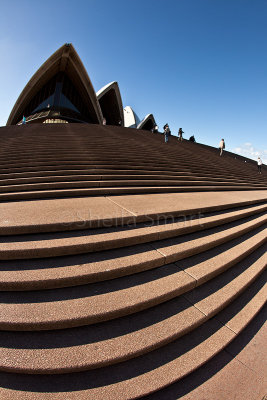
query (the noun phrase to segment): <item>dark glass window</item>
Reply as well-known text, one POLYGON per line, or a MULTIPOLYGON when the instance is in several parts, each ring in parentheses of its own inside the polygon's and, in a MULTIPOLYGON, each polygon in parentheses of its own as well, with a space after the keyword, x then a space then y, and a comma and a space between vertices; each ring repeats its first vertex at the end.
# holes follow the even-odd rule
POLYGON ((82 115, 87 117, 90 118, 87 108, 82 100, 81 95, 80 95, 70 79, 65 75, 63 80, 62 91, 63 96, 61 96, 60 101, 60 106, 64 107, 64 105, 68 105, 67 109, 68 108, 72 109, 74 111, 78 112, 82 115))
POLYGON ((38 112, 42 110, 51 108, 51 107, 54 103, 54 93, 46 99, 35 108, 32 112, 33 113, 34 113, 38 112))
POLYGON ((37 111, 41 111, 43 109, 47 109, 47 107, 48 103, 52 108, 52 106, 54 102, 54 96, 56 85, 57 78, 55 75, 50 81, 46 83, 38 93, 32 98, 30 102, 25 109, 23 115, 28 116, 32 114, 37 111))
POLYGON ((54 76, 51 80, 47 82, 31 100, 18 120, 19 122, 25 114, 26 117, 44 111, 59 111, 62 116, 75 120, 91 122, 90 112, 84 102, 81 95, 76 88, 68 76, 64 73, 60 72, 54 76))
POLYGON ((70 109, 78 113, 79 113, 79 111, 67 97, 62 93, 61 92, 60 101, 60 108, 70 109))

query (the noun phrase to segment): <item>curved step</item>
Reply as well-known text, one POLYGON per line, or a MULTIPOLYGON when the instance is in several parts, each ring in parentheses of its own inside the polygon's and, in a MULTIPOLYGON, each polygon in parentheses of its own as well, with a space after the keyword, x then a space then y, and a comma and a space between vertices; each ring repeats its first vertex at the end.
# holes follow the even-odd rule
POLYGON ((230 192, 207 192, 203 197, 196 193, 188 193, 158 194, 111 197, 97 197, 36 200, 20 202, 10 202, 0 203, 0 235, 7 235, 74 230, 114 227, 125 225, 131 228, 131 224, 145 222, 149 227, 161 221, 168 223, 174 222, 176 217, 181 217, 186 224, 196 217, 201 218, 204 213, 216 212, 234 208, 258 206, 267 202, 267 191, 234 191, 230 192))
MULTIPOLYGON (((0 329, 7 330, 39 330, 60 329, 68 327, 80 326, 116 318, 143 310, 176 297, 196 287, 196 280, 173 264, 163 270, 159 272, 159 278, 153 270, 154 279, 149 271, 132 277, 130 283, 128 278, 121 278, 113 282, 109 281, 105 284, 96 284, 89 286, 79 286, 78 292, 75 288, 61 289, 39 292, 10 292, 2 293, 3 301, 0 306, 0 329)), ((260 259, 260 268, 266 268, 266 256, 260 259)), ((266 245, 262 247, 266 250, 266 245)))
POLYGON ((156 392, 141 398, 145 400, 162 400, 171 399, 192 400, 198 399, 213 400, 231 399, 246 400, 267 400, 265 395, 266 391, 266 382, 264 373, 266 365, 265 361, 267 356, 265 348, 267 327, 262 325, 266 322, 266 314, 265 310, 258 313, 250 324, 223 350, 202 366, 180 380, 156 392))
POLYGON ((267 183, 262 176, 257 178, 253 177, 240 177, 235 174, 231 174, 227 173, 227 177, 224 170, 221 174, 216 170, 216 176, 208 171, 202 171, 199 166, 194 172, 191 167, 187 170, 178 166, 173 170, 166 169, 164 170, 157 168, 156 170, 152 168, 149 169, 145 168, 139 169, 131 165, 131 169, 127 169, 125 164, 123 168, 113 164, 108 165, 106 169, 99 165, 92 165, 90 169, 85 165, 72 165, 71 169, 69 165, 52 165, 47 168, 28 166, 22 169, 22 166, 14 168, 8 168, 0 174, 0 178, 3 182, 5 181, 23 179, 28 179, 32 181, 34 176, 37 178, 46 176, 50 177, 59 175, 63 176, 67 176, 70 172, 72 177, 75 171, 77 175, 86 175, 107 173, 115 176, 119 173, 124 177, 127 173, 127 178, 131 175, 141 176, 146 175, 148 176, 177 177, 184 180, 187 176, 189 180, 207 179, 213 181, 239 182, 244 184, 249 183, 256 185, 266 185, 267 183))
POLYGON ((174 239, 167 239, 153 243, 153 247, 163 255, 166 257, 166 263, 171 263, 198 253, 203 252, 237 237, 265 224, 267 220, 267 216, 264 215, 247 222, 237 225, 232 222, 233 228, 230 223, 228 229, 227 225, 217 228, 213 228, 208 231, 204 231, 205 235, 201 234, 189 234, 190 239, 187 241, 185 237, 174 239))
MULTIPOLYGON (((267 173, 264 165, 262 175, 257 174, 256 163, 235 160, 233 154, 226 152, 220 158, 216 149, 188 142, 178 143, 177 137, 170 137, 169 145, 164 144, 163 135, 130 129, 86 124, 33 125, 0 128, 0 181, 3 191, 15 191, 0 195, 0 233, 2 241, 3 257, 15 250, 10 260, 0 260, 0 280, 8 285, 0 293, 0 350, 3 369, 0 373, 0 398, 7 400, 84 400, 127 400, 146 396, 176 382, 197 369, 208 368, 207 362, 219 353, 243 330, 256 314, 263 315, 262 307, 266 299, 266 213, 267 173), (82 205, 96 202, 95 194, 113 196, 94 206, 77 215, 82 205), (178 216, 190 221, 189 226, 180 226, 178 216), (206 224, 196 227, 197 218, 206 224), (204 210, 218 214, 200 215, 204 210), (57 197, 53 200, 32 200, 57 197), (25 258, 16 260, 23 253, 25 258)), ((259 326, 253 319, 252 324, 255 333, 259 326)), ((248 381, 254 366, 250 362, 248 381)), ((253 358, 256 354, 253 349, 249 355, 253 358)))
POLYGON ((214 187, 214 184, 217 188, 220 187, 238 187, 245 188, 252 187, 257 189, 266 188, 262 185, 248 185, 247 183, 211 182, 207 180, 190 182, 191 181, 173 180, 122 180, 124 179, 116 180, 109 179, 111 180, 96 180, 88 181, 84 180, 80 181, 73 181, 53 182, 41 183, 21 184, 0 186, 0 194, 26 191, 53 190, 83 188, 98 187, 102 188, 119 187, 129 187, 133 186, 138 187, 142 186, 149 187, 165 186, 170 187, 192 187, 193 183, 198 187, 214 187))
MULTIPOLYGON (((171 186, 161 187, 160 186, 154 187, 118 187, 88 188, 66 189, 49 190, 43 191, 42 190, 36 191, 5 193, 0 193, 0 201, 12 200, 11 201, 30 199, 39 199, 63 197, 84 196, 116 195, 123 194, 138 194, 169 193, 215 191, 220 191, 255 190, 255 187, 249 185, 245 186, 238 185, 226 186, 179 186, 175 187, 171 186)), ((259 190, 266 190, 266 186, 261 186, 256 188, 259 190)))
POLYGON ((177 261, 181 257, 177 254, 194 254, 196 247, 203 251, 257 227, 263 224, 267 221, 267 216, 264 212, 267 208, 264 206, 258 206, 255 210, 250 210, 246 213, 231 213, 228 217, 228 222, 224 214, 218 217, 209 217, 200 220, 198 219, 191 221, 187 224, 179 222, 173 226, 157 226, 149 228, 146 227, 138 229, 115 231, 114 234, 106 233, 93 235, 94 231, 81 231, 31 235, 6 237, 0 241, 0 260, 49 257, 69 255, 86 253, 124 247, 135 244, 157 241, 153 245, 157 251, 164 255, 169 262, 177 261), (251 219, 255 211, 264 214, 255 218, 228 229, 225 223, 235 221, 244 216, 251 215, 251 219), (178 240, 178 242, 164 242, 162 239, 179 236, 185 234, 193 235, 187 238, 187 242, 183 243, 184 238, 178 240), (210 230, 199 238, 194 236, 194 232, 210 228, 210 230), (213 234, 212 228, 223 224, 225 227, 220 232, 213 234), (206 244, 206 235, 210 235, 206 244), (143 236, 138 237, 138 233, 143 236))
MULTIPOLYGON (((98 342, 75 346, 75 357, 73 357, 73 347, 45 349, 13 349, 1 347, 0 354, 1 358, 0 370, 11 372, 34 373, 42 374, 75 372, 83 370, 98 368, 133 358, 162 346, 189 332, 212 317, 229 304, 257 278, 267 266, 267 259, 265 255, 258 259, 252 254, 245 262, 235 265, 235 270, 228 271, 202 286, 184 295, 188 302, 182 297, 170 302, 172 307, 176 309, 176 314, 161 321, 129 333, 98 342)), ((131 323, 136 326, 140 325, 137 314, 131 323)), ((261 305, 266 301, 261 292, 261 305)), ((262 292, 267 293, 267 283, 262 292)), ((163 314, 159 307, 158 313, 163 314)), ((168 312, 164 312, 167 317, 168 312)), ((107 324, 106 329, 110 329, 107 324)))
MULTIPOLYGON (((5 291, 16 291, 48 289, 81 285, 120 277, 156 268, 165 265, 165 257, 156 251, 151 249, 150 245, 138 245, 133 247, 117 250, 111 250, 104 253, 78 256, 63 257, 54 259, 32 260, 23 260, 0 263, 0 290, 5 291)), ((222 271, 231 266, 245 257, 267 241, 267 234, 266 230, 260 228, 230 242, 226 247, 225 244, 205 252, 205 258, 201 253, 195 256, 181 260, 176 263, 179 268, 183 270, 196 279, 198 285, 212 278, 222 271)))
POLYGON ((77 382, 77 374, 47 375, 42 376, 38 375, 14 374, 0 372, 1 389, 0 394, 7 400, 12 400, 19 395, 20 400, 28 400, 30 395, 35 400, 54 400, 56 395, 57 400, 62 400, 68 398, 68 400, 108 400, 112 399, 125 400, 133 399, 147 395, 163 388, 183 378, 205 364, 235 339, 257 315, 266 312, 262 307, 266 298, 266 290, 257 288, 260 278, 252 284, 252 295, 247 296, 246 292, 239 298, 229 305, 223 313, 227 313, 227 318, 233 325, 237 321, 238 331, 236 332, 218 322, 221 314, 217 315, 218 320, 212 319, 189 334, 153 352, 114 366, 79 373, 79 378, 77 382), (240 316, 240 302, 242 306, 241 314, 246 313, 246 320, 240 316))
POLYGON ((216 176, 208 169, 204 169, 199 165, 195 168, 190 167, 186 168, 182 162, 174 166, 166 165, 160 166, 154 163, 143 165, 137 165, 135 161, 132 163, 125 163, 121 164, 110 162, 108 165, 107 162, 99 164, 93 163, 90 164, 87 159, 82 161, 74 161, 66 163, 51 163, 43 165, 38 164, 34 165, 28 162, 23 165, 18 164, 11 167, 10 163, 7 164, 8 166, 0 168, 0 176, 12 177, 13 175, 35 173, 42 175, 48 172, 56 174, 60 173, 61 175, 64 171, 75 170, 79 171, 90 170, 99 173, 103 171, 110 173, 118 172, 122 175, 125 170, 131 173, 136 173, 140 174, 147 173, 169 175, 186 174, 198 176, 200 174, 208 179, 214 178, 219 179, 233 180, 245 183, 267 184, 266 178, 262 175, 258 176, 239 175, 235 172, 231 171, 225 171, 225 165, 221 171, 216 170, 216 176))
MULTIPOLYGON (((85 181, 124 181, 126 173, 121 173, 119 174, 115 171, 109 174, 96 174, 100 171, 95 170, 93 175, 84 171, 78 170, 76 171, 50 171, 50 173, 41 172, 37 173, 30 173, 10 174, 0 175, 0 181, 1 187, 5 186, 9 186, 29 184, 56 182, 85 181)), ((153 170, 149 175, 145 170, 143 174, 137 174, 133 173, 127 175, 127 181, 144 181, 165 182, 180 181, 189 184, 189 182, 198 182, 207 180, 209 182, 217 182, 222 184, 231 183, 243 185, 247 184, 249 181, 225 177, 224 176, 223 180, 219 177, 206 176, 202 175, 184 174, 168 174, 167 171, 165 175, 161 174, 154 174, 153 170)), ((262 186, 262 183, 249 183, 255 187, 262 186)))
POLYGON ((155 173, 176 174, 179 172, 184 174, 189 173, 195 176, 201 175, 207 179, 232 180, 245 183, 264 184, 266 185, 266 180, 264 176, 254 175, 251 176, 239 174, 231 169, 227 170, 227 166, 224 165, 222 169, 216 169, 216 174, 210 172, 210 168, 205 167, 198 164, 195 165, 191 163, 190 165, 186 166, 184 161, 176 162, 172 164, 169 159, 164 162, 158 162, 158 159, 139 163, 136 156, 132 157, 132 161, 127 158, 127 160, 119 162, 117 155, 113 156, 117 158, 115 163, 111 157, 109 164, 106 156, 104 161, 91 160, 91 156, 73 160, 67 159, 63 159, 59 162, 59 158, 49 160, 46 156, 46 162, 29 161, 28 157, 25 161, 18 162, 17 157, 15 162, 7 161, 1 164, 1 175, 13 176, 19 168, 21 173, 25 173, 28 171, 35 170, 39 172, 40 174, 47 170, 58 171, 70 169, 93 169, 97 171, 103 169, 122 171, 128 169, 134 171, 138 174, 148 170, 155 173))
POLYGON ((263 227, 255 230, 222 245, 207 251, 203 254, 201 253, 196 255, 179 261, 175 263, 175 264, 191 276, 196 279, 196 286, 201 285, 228 269, 238 262, 244 259, 251 253, 261 246, 267 243, 267 228, 263 227))
POLYGON ((4 298, 4 302, 0 303, 0 329, 7 330, 41 330, 60 329, 68 327, 80 326, 116 318, 143 310, 173 298, 181 294, 195 286, 195 280, 184 272, 179 270, 177 266, 172 266, 177 272, 169 276, 162 277, 151 282, 142 282, 138 285, 138 279, 147 277, 136 277, 137 281, 133 287, 127 288, 128 283, 125 281, 115 282, 114 292, 109 293, 105 287, 98 286, 84 287, 79 286, 79 290, 77 293, 76 288, 68 289, 57 289, 49 293, 39 292, 24 292, 14 297, 14 292, 4 298), (124 284, 125 289, 116 290, 116 284, 124 284), (20 303, 14 303, 15 298, 20 299, 20 303), (100 293, 104 290, 103 294, 95 295, 95 291, 100 293), (83 293, 83 297, 77 297, 78 293, 83 293), (49 298, 51 301, 44 301, 49 298))

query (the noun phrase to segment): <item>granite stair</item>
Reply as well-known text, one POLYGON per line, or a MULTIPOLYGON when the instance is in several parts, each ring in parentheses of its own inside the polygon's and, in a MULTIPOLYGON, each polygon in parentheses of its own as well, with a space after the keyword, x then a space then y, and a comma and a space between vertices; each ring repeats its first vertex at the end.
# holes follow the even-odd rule
MULTIPOLYGON (((61 124, 33 125, 0 129, 0 300, 0 398, 4 400, 83 400, 178 399, 189 400, 185 382, 191 381, 197 374, 203 378, 214 361, 226 357, 229 362, 221 365, 220 375, 227 374, 232 362, 237 363, 234 353, 235 346, 252 326, 262 336, 264 327, 258 323, 266 316, 267 216, 267 174, 257 175, 252 164, 245 165, 226 153, 220 158, 216 152, 202 146, 173 138, 165 145, 161 134, 114 127, 61 124)), ((244 400, 257 400, 256 395, 264 396, 264 383, 259 383, 254 394, 248 389, 244 400)), ((206 394, 218 377, 211 374, 211 379, 205 381, 206 394)), ((252 381, 251 369, 242 366, 247 382, 252 381)), ((257 344, 248 347, 246 358, 253 357, 257 344)), ((200 385, 192 389, 200 390, 200 385)))
POLYGON ((252 169, 250 165, 243 165, 232 157, 226 155, 223 160, 207 147, 203 151, 203 146, 185 141, 181 143, 172 136, 169 144, 165 145, 161 134, 139 131, 133 133, 132 129, 114 127, 94 126, 83 124, 67 124, 56 129, 49 124, 40 127, 36 137, 36 126, 30 125, 25 126, 1 128, 0 133, 9 136, 2 146, 0 153, 0 201, 76 196, 87 196, 145 193, 181 192, 229 190, 251 190, 255 189, 266 190, 267 186, 267 177, 266 172, 259 177, 252 169), (200 152, 198 146, 202 148, 200 152))

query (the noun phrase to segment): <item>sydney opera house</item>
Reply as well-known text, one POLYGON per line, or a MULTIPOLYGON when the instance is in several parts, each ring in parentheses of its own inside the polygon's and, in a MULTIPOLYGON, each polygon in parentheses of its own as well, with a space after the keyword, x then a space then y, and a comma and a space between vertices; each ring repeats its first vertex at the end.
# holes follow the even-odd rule
POLYGON ((267 392, 266 362, 267 354, 266 338, 267 190, 267 171, 265 165, 259 175, 255 162, 225 151, 221 158, 216 148, 171 137, 166 145, 162 133, 151 131, 157 121, 151 113, 140 120, 132 107, 123 105, 118 83, 114 81, 96 92, 77 53, 71 44, 65 44, 44 63, 26 85, 12 109, 6 126, 0 128, 0 234, 0 281, 2 297, 0 319, 0 400, 179 400, 262 400, 267 392))
POLYGON ((11 125, 22 124, 24 116, 26 123, 79 123, 102 124, 104 123, 108 125, 129 127, 148 130, 152 129, 155 123, 153 115, 149 114, 141 121, 129 105, 123 109, 122 101, 119 89, 118 82, 113 82, 108 84, 96 93, 95 92, 89 77, 77 53, 71 44, 66 44, 59 49, 45 62, 28 83, 19 97, 7 121, 7 125, 11 125))

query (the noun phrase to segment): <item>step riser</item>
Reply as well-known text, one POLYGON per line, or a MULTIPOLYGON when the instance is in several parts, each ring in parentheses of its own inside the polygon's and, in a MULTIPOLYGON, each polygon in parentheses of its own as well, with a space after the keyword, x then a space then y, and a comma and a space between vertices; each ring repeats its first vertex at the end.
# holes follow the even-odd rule
MULTIPOLYGON (((42 243, 35 242, 30 246, 25 244, 21 245, 18 241, 13 247, 12 244, 8 245, 3 244, 0 248, 0 260, 6 260, 32 258, 54 257, 63 256, 108 250, 143 243, 150 242, 159 238, 157 234, 149 234, 139 239, 139 237, 129 239, 127 238, 106 240, 103 242, 82 242, 75 244, 69 244, 59 239, 46 243, 46 247, 41 247, 42 243)), ((225 234, 217 235, 215 239, 209 239, 208 243, 198 245, 196 244, 193 248, 189 247, 188 249, 176 252, 172 255, 166 255, 166 262, 171 263, 183 258, 188 257, 199 252, 202 252, 233 239, 254 229, 265 224, 267 220, 267 216, 258 217, 258 218, 246 225, 231 230, 225 234)), ((198 222, 195 226, 187 227, 178 231, 173 232, 175 237, 190 232, 197 232, 204 229, 198 222)), ((151 243, 152 247, 161 252, 165 250, 161 250, 160 243, 155 242, 151 243)))
MULTIPOLYGON (((165 264, 165 257, 162 256, 161 258, 157 257, 146 262, 126 265, 116 269, 106 270, 106 268, 99 269, 93 273, 88 263, 87 267, 88 271, 78 276, 74 275, 74 271, 67 276, 66 271, 60 271, 61 275, 59 280, 57 272, 56 276, 52 274, 45 279, 43 270, 35 271, 35 276, 27 280, 27 272, 22 270, 21 272, 17 271, 15 272, 9 271, 7 276, 2 276, 0 283, 0 290, 5 291, 17 291, 40 290, 75 286, 104 281, 106 280, 118 278, 156 268, 161 267, 165 264)), ((205 276, 200 279, 196 278, 197 280, 196 287, 204 283, 230 268, 237 263, 241 261, 267 242, 266 233, 264 230, 263 235, 258 235, 257 242, 248 243, 246 249, 242 249, 241 254, 237 253, 231 260, 223 263, 218 267, 210 272, 207 272, 205 276)), ((187 272, 187 270, 181 267, 181 263, 177 262, 177 266, 192 276, 192 272, 187 272)), ((77 265, 74 267, 81 269, 81 267, 86 270, 86 264, 84 265, 77 265)), ((112 262, 116 263, 116 259, 112 262)), ((35 269, 39 269, 37 265, 35 269)))
MULTIPOLYGON (((6 400, 126 400, 143 398, 177 381, 178 392, 171 388, 151 396, 163 399, 194 396, 195 391, 186 392, 182 378, 188 376, 191 386, 198 385, 204 399, 206 392, 202 390, 210 360, 220 353, 227 364, 212 371, 207 382, 212 384, 225 369, 229 372, 228 365, 235 364, 240 381, 253 385, 261 379, 263 368, 253 368, 263 357, 264 343, 251 338, 263 324, 266 298, 267 202, 267 169, 263 166, 263 174, 258 174, 256 163, 226 152, 220 158, 218 150, 185 140, 181 143, 173 135, 166 146, 163 135, 127 128, 86 124, 27 124, 0 128, 0 253, 0 398, 6 400), (223 349, 240 335, 239 351, 223 349), (190 373, 203 370, 200 382, 190 373), (250 356, 247 362, 242 349, 250 356)), ((242 400, 258 400, 256 384, 253 399, 248 397, 252 391, 243 387, 242 400)), ((208 388, 208 393, 222 393, 234 398, 238 389, 220 392, 208 388)))
MULTIPOLYGON (((89 220, 87 215, 81 219, 77 220, 76 219, 65 221, 62 215, 62 221, 55 223, 51 219, 44 224, 38 219, 34 218, 32 214, 30 218, 32 225, 23 225, 24 220, 17 226, 9 222, 8 226, 4 222, 0 223, 0 235, 16 235, 32 233, 36 233, 79 230, 95 228, 119 227, 125 225, 130 228, 139 223, 145 223, 151 227, 152 223, 156 225, 159 221, 172 222, 175 218, 182 217, 185 225, 193 224, 193 216, 201 216, 206 213, 211 213, 220 212, 232 208, 251 206, 259 207, 263 207, 261 211, 266 210, 265 206, 266 200, 263 195, 263 198, 236 202, 233 201, 225 204, 217 201, 218 205, 204 206, 203 203, 196 208, 189 208, 182 211, 174 209, 170 211, 162 212, 158 209, 156 213, 149 211, 143 214, 123 216, 123 214, 116 218, 104 218, 89 216, 89 220)), ((7 208, 7 205, 3 205, 4 209, 3 218, 7 209, 16 217, 17 210, 15 203, 13 207, 7 208)), ((159 235, 160 240, 169 236, 163 232, 159 235)), ((253 215, 253 208, 250 215, 250 209, 247 214, 245 209, 244 216, 253 215)), ((92 203, 86 205, 86 209, 90 209, 92 203)), ((36 208, 37 202, 30 204, 36 208)), ((50 209, 49 214, 53 213, 55 209, 50 209)), ((70 208, 71 204, 68 203, 65 207, 70 208)), ((56 213, 59 210, 56 202, 56 213)), ((79 214, 80 208, 75 211, 79 214)), ((40 211, 38 207, 36 212, 40 211)), ((169 232, 167 228, 165 232, 169 232)))
MULTIPOLYGON (((95 350, 95 345, 89 345, 78 348, 80 355, 77 359, 80 359, 80 364, 73 365, 68 367, 66 363, 63 369, 61 364, 58 368, 52 368, 48 363, 46 368, 40 368, 38 363, 32 368, 27 367, 29 356, 24 353, 32 353, 30 356, 37 360, 48 360, 55 357, 57 361, 65 350, 46 350, 18 351, 17 357, 21 360, 25 359, 20 366, 15 365, 11 368, 6 365, 0 365, 0 370, 11 372, 34 374, 45 374, 49 373, 54 374, 61 373, 76 372, 98 368, 124 361, 147 353, 165 345, 192 331, 225 308, 248 288, 259 277, 267 265, 261 262, 262 266, 258 267, 252 265, 249 269, 254 269, 254 274, 251 278, 247 270, 242 275, 247 275, 246 282, 240 284, 240 276, 235 279, 238 290, 230 295, 222 303, 217 305, 213 312, 206 315, 193 306, 188 302, 188 307, 186 312, 176 315, 163 323, 159 323, 160 326, 153 325, 141 331, 124 336, 122 340, 118 338, 113 339, 115 348, 122 346, 126 351, 121 353, 119 348, 116 356, 116 351, 113 352, 112 356, 104 356, 109 353, 108 347, 110 346, 109 341, 102 343, 100 349, 95 350), (183 326, 183 320, 190 320, 194 314, 194 323, 183 326), (158 340, 154 342, 146 345, 146 338, 149 343, 149 337, 154 337, 158 340), (155 335, 154 330, 162 331, 161 340, 155 335), (90 355, 85 361, 84 352, 90 355), (134 341, 133 336, 137 336, 134 341), (169 324, 170 329, 166 328, 169 324)), ((8 350, 2 349, 2 358, 7 361, 10 356, 8 350)), ((71 359, 71 348, 68 355, 64 354, 64 359, 71 359)), ((263 306, 264 302, 260 301, 259 308, 263 306)), ((219 298, 221 294, 219 292, 215 295, 219 298)), ((265 292, 263 287, 262 292, 265 292)))
MULTIPOLYGON (((250 190, 255 190, 255 188, 251 186, 227 186, 219 187, 215 186, 205 187, 206 186, 198 187, 156 187, 152 187, 126 188, 128 187, 120 188, 104 188, 80 189, 47 191, 33 192, 24 192, 16 193, 0 194, 0 201, 6 201, 11 200, 11 201, 31 199, 37 199, 54 198, 63 197, 86 196, 112 195, 129 194, 137 194, 160 193, 198 192, 213 191, 225 191, 250 190)), ((266 190, 266 187, 257 187, 257 190, 266 190)))

